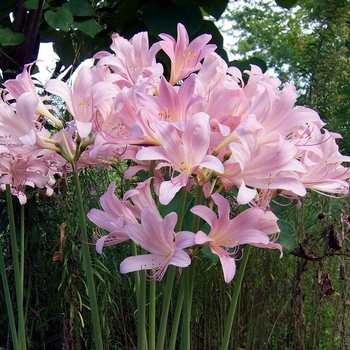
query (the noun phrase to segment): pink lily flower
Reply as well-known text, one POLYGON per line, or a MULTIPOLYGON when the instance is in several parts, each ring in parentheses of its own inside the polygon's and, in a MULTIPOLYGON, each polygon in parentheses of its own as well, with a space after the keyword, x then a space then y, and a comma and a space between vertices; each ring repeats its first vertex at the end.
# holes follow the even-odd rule
POLYGON ((31 92, 36 93, 37 90, 34 84, 30 74, 31 67, 36 63, 32 61, 32 63, 24 65, 24 68, 21 74, 18 74, 15 79, 10 79, 5 82, 4 85, 9 92, 10 96, 8 97, 18 99, 23 93, 27 92, 31 92))
POLYGON ((145 94, 139 94, 138 98, 139 100, 140 109, 152 118, 152 121, 161 120, 176 124, 181 129, 183 128, 184 122, 191 114, 193 105, 197 104, 205 99, 205 98, 194 93, 194 90, 196 82, 196 75, 190 75, 181 86, 174 86, 168 83, 164 77, 161 78, 159 83, 157 96, 145 94))
POLYGON ((46 83, 45 88, 50 93, 60 96, 65 101, 67 109, 74 119, 76 123, 78 133, 81 138, 85 138, 91 133, 93 117, 95 113, 91 89, 92 89, 92 76, 89 67, 83 66, 79 71, 73 85, 73 92, 67 84, 56 79, 51 79, 46 83))
POLYGON ((148 32, 140 32, 132 37, 129 41, 122 37, 116 33, 112 35, 112 41, 111 48, 115 54, 112 54, 108 52, 99 52, 93 57, 96 59, 100 59, 97 65, 105 65, 111 68, 115 77, 115 82, 121 87, 125 86, 130 87, 135 84, 137 80, 140 76, 144 78, 152 78, 156 79, 163 74, 163 68, 161 64, 156 62, 155 56, 160 49, 158 43, 149 48, 148 32))
MULTIPOLYGON (((246 204, 252 200, 257 193, 255 189, 250 189, 245 186, 269 190, 271 189, 275 190, 280 189, 289 190, 300 196, 304 196, 306 191, 297 173, 301 173, 306 172, 305 168, 302 163, 295 158, 297 151, 295 146, 282 138, 278 133, 273 134, 271 133, 269 139, 265 139, 265 144, 258 145, 254 133, 248 132, 241 139, 244 143, 236 142, 230 143, 231 156, 224 164, 225 171, 223 176, 234 184, 239 187, 239 191, 237 199, 239 204, 246 204)), ((221 180, 225 183, 225 179, 221 180)))
POLYGON ((115 182, 110 183, 106 192, 101 196, 100 201, 103 210, 95 209, 91 209, 87 216, 91 222, 110 233, 106 235, 96 237, 96 251, 101 254, 103 247, 118 244, 129 239, 130 238, 124 227, 130 223, 137 223, 141 218, 141 212, 144 207, 148 207, 152 212, 154 217, 159 223, 163 220, 152 197, 150 187, 151 177, 149 179, 137 185, 135 189, 131 189, 124 194, 123 200, 119 200, 115 194, 116 186, 115 182), (129 203, 131 198, 133 204, 129 203))
POLYGON ((341 155, 333 134, 326 130, 318 144, 322 151, 322 155, 320 158, 317 154, 310 152, 306 152, 301 156, 300 160, 304 165, 308 173, 301 173, 300 175, 301 181, 305 187, 321 193, 332 193, 344 195, 347 195, 349 191, 349 182, 346 180, 350 177, 349 168, 341 165, 344 162, 350 163, 350 157, 341 155))
POLYGON ((200 62, 203 58, 216 49, 216 45, 211 44, 207 45, 211 38, 211 35, 205 34, 201 35, 189 43, 189 38, 185 27, 180 22, 177 27, 177 42, 174 38, 167 34, 162 34, 158 35, 163 39, 159 44, 162 49, 169 57, 171 61, 171 71, 170 84, 175 84, 182 79, 186 77, 193 72, 199 70, 201 66, 200 62))
POLYGON ((12 141, 20 145, 32 146, 36 143, 37 137, 37 130, 35 126, 37 117, 35 113, 39 100, 38 96, 34 93, 30 92, 26 92, 19 97, 16 106, 16 112, 6 103, 1 103, 0 114, 0 134, 8 136, 11 136, 12 141))
POLYGON ((207 154, 210 142, 210 135, 209 116, 204 113, 198 113, 189 118, 186 128, 180 137, 178 128, 167 122, 160 121, 152 123, 152 128, 160 141, 162 146, 146 147, 140 150, 136 156, 136 160, 165 160, 166 162, 159 163, 155 170, 157 170, 163 167, 170 167, 174 170, 179 172, 180 174, 169 181, 164 181, 160 186, 160 190, 159 199, 162 204, 168 204, 182 187, 186 186, 190 177, 196 172, 199 167, 203 167, 217 172, 222 173, 224 169, 222 164, 216 157, 207 154))
POLYGON ((278 244, 271 242, 268 234, 279 232, 277 224, 277 217, 271 212, 266 212, 258 207, 250 208, 239 214, 231 220, 230 217, 231 210, 229 202, 221 195, 216 193, 211 196, 218 208, 218 216, 209 208, 202 205, 198 205, 192 208, 191 212, 205 220, 210 225, 211 229, 208 235, 201 231, 196 232, 195 243, 201 245, 208 245, 213 253, 219 257, 223 270, 225 283, 229 283, 235 275, 236 267, 234 256, 238 251, 239 246, 243 244, 249 244, 260 247, 274 249, 279 249, 282 256, 282 247, 278 244))
POLYGON ((25 192, 26 186, 42 188, 46 188, 46 195, 50 196, 53 192, 52 186, 55 182, 51 172, 42 158, 37 158, 38 153, 31 152, 27 155, 22 154, 13 150, 14 154, 12 155, 0 154, 0 189, 4 191, 6 184, 10 184, 12 194, 17 196, 22 205, 28 201, 25 192))
POLYGON ((97 237, 96 250, 100 255, 104 246, 108 246, 118 244, 129 239, 129 237, 124 229, 127 222, 137 222, 131 205, 129 202, 121 201, 115 196, 116 183, 112 182, 108 187, 107 191, 101 196, 100 201, 103 210, 95 209, 91 209, 87 215, 88 219, 101 228, 111 233, 110 234, 97 237))
POLYGON ((152 254, 147 254, 129 257, 123 260, 120 266, 120 273, 127 273, 140 270, 153 270, 150 278, 159 281, 162 279, 169 265, 181 267, 187 267, 191 262, 189 255, 183 249, 187 248, 194 245, 194 232, 182 231, 175 234, 174 229, 177 222, 177 214, 174 212, 169 213, 160 223, 157 215, 149 207, 144 207, 141 213, 141 224, 137 223, 126 224, 125 229, 130 238, 144 249, 152 254))

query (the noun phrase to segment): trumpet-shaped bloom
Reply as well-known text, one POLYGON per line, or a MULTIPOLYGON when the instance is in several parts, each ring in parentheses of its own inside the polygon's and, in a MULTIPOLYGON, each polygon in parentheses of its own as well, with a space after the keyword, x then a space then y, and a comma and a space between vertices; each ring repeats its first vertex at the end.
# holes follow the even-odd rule
POLYGON ((113 181, 108 187, 107 191, 101 196, 100 201, 103 210, 95 209, 91 209, 87 216, 94 224, 111 233, 98 237, 96 244, 96 251, 101 254, 103 247, 117 244, 130 239, 124 229, 127 222, 138 222, 132 211, 132 208, 129 202, 120 201, 115 194, 116 185, 113 181))
POLYGON ((278 249, 282 252, 282 247, 278 244, 271 242, 268 234, 279 232, 276 216, 270 212, 266 212, 257 207, 248 209, 238 215, 230 220, 230 213, 231 209, 228 201, 221 195, 216 193, 211 196, 218 208, 218 216, 208 207, 201 205, 193 207, 190 211, 203 219, 210 225, 211 229, 208 235, 201 231, 196 234, 195 240, 196 244, 209 246, 213 254, 217 255, 221 261, 225 282, 228 283, 233 279, 236 269, 236 265, 234 257, 238 247, 243 244, 249 244, 265 248, 278 249), (230 252, 229 248, 234 248, 233 252, 230 252))
POLYGON ((11 97, 14 98, 18 99, 23 93, 27 92, 31 92, 36 93, 36 88, 31 77, 30 73, 31 67, 36 63, 34 62, 29 64, 24 65, 24 68, 21 74, 17 75, 16 79, 11 79, 7 80, 4 84, 6 88, 9 92, 11 97))
POLYGON ((189 44, 189 38, 185 27, 180 22, 177 27, 177 40, 167 34, 162 34, 158 35, 164 40, 158 44, 169 57, 171 61, 171 72, 170 83, 175 84, 180 80, 186 77, 191 73, 200 69, 201 66, 200 61, 207 55, 216 49, 216 45, 211 44, 207 45, 212 35, 204 34, 198 37, 189 44))
POLYGON ((306 171, 302 163, 296 159, 297 149, 293 144, 283 139, 278 133, 270 134, 268 139, 265 139, 265 144, 258 144, 255 132, 246 132, 243 137, 240 135, 242 143, 238 142, 234 142, 230 144, 231 157, 224 163, 225 171, 223 175, 234 184, 240 187, 239 198, 239 204, 245 204, 254 198, 256 194, 255 190, 248 189, 245 185, 263 189, 283 189, 293 191, 295 194, 303 196, 307 193, 296 172, 302 173, 306 171))
POLYGON ((112 41, 111 48, 115 54, 111 54, 103 51, 96 54, 93 58, 101 60, 96 64, 101 65, 105 65, 111 68, 113 72, 115 82, 121 87, 126 86, 130 87, 135 84, 139 77, 148 78, 152 81, 152 76, 156 81, 163 72, 162 64, 156 63, 155 55, 160 49, 159 44, 152 45, 149 49, 149 42, 147 32, 140 32, 132 37, 130 40, 127 40, 116 33, 112 35, 112 41))
POLYGON ((110 183, 106 192, 101 196, 100 201, 103 210, 95 209, 91 209, 87 216, 91 221, 101 228, 111 233, 97 237, 96 248, 97 252, 101 253, 104 246, 108 246, 117 244, 127 240, 130 238, 125 229, 125 226, 130 223, 137 223, 141 218, 141 212, 144 207, 148 207, 152 212, 154 217, 159 223, 163 220, 152 197, 150 187, 151 178, 143 182, 138 184, 137 187, 126 192, 122 200, 119 200, 115 194, 116 186, 115 182, 110 183), (129 203, 131 198, 133 204, 129 203))
POLYGON ((124 260, 120 266, 121 273, 126 273, 141 270, 152 270, 151 278, 158 281, 162 279, 169 265, 174 265, 180 267, 187 267, 191 262, 189 254, 182 250, 195 244, 194 237, 194 233, 187 231, 182 231, 175 234, 174 229, 177 222, 177 214, 172 212, 165 216, 164 220, 159 222, 157 214, 152 211, 149 207, 144 207, 141 213, 141 223, 131 223, 126 225, 125 229, 130 238, 144 249, 152 254, 147 254, 129 257, 124 260))
POLYGON ((0 189, 4 190, 6 185, 6 184, 10 185, 12 194, 17 196, 21 204, 25 204, 27 200, 26 193, 26 186, 43 188, 47 187, 46 195, 50 196, 53 192, 51 187, 55 182, 47 166, 41 157, 37 159, 37 155, 34 151, 26 156, 17 152, 16 156, 14 155, 9 156, 4 154, 0 154, 0 189))
POLYGON ((347 195, 349 190, 349 184, 347 180, 349 176, 348 168, 341 165, 344 162, 350 162, 350 157, 341 155, 339 151, 339 147, 336 143, 335 139, 330 132, 325 131, 325 133, 320 141, 319 146, 322 151, 322 157, 318 157, 315 153, 310 152, 306 152, 302 155, 301 160, 305 165, 307 172, 300 174, 301 181, 305 187, 311 189, 324 193, 336 193, 344 195, 347 195), (308 161, 304 161, 305 157, 308 161))
POLYGON ((158 165, 156 169, 167 166, 180 173, 178 176, 174 177, 169 181, 165 181, 161 184, 159 197, 162 204, 168 204, 179 190, 187 184, 190 176, 196 172, 199 167, 204 167, 219 172, 223 172, 223 165, 217 158, 211 155, 207 155, 210 141, 210 135, 209 116, 203 113, 199 113, 192 116, 189 120, 186 128, 180 137, 178 128, 169 123, 160 121, 153 123, 152 127, 161 143, 161 146, 154 146, 141 149, 136 156, 136 160, 164 160, 168 163, 163 162, 158 165))
POLYGON ((37 95, 31 92, 24 93, 18 98, 16 106, 16 113, 10 106, 3 102, 0 109, 0 135, 11 136, 12 142, 29 146, 36 144, 37 135, 37 131, 35 127, 35 123, 37 118, 34 113, 38 105, 39 99, 37 95))
POLYGON ((56 79, 52 79, 47 82, 44 88, 49 92, 59 96, 65 101, 67 109, 76 122, 77 130, 81 138, 86 138, 91 132, 94 113, 94 109, 91 89, 92 87, 92 76, 90 70, 87 66, 83 66, 79 71, 73 85, 73 91, 69 88, 67 84, 56 79))

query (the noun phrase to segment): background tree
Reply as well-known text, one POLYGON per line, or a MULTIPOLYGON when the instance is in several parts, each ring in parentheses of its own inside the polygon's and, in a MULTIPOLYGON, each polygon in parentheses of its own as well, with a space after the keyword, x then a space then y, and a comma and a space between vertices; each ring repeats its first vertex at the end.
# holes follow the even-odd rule
MULTIPOLYGON (((227 6, 229 0, 164 0, 160 1, 152 0, 99 0, 2 0, 0 6, 0 66, 4 80, 11 78, 21 71, 24 64, 32 62, 37 58, 40 42, 53 42, 55 51, 60 57, 53 75, 59 74, 63 66, 73 69, 86 58, 91 57, 95 52, 108 48, 111 34, 117 32, 128 39, 138 32, 143 31, 149 31, 151 42, 155 40, 159 33, 166 33, 175 36, 177 23, 182 22, 191 36, 197 36, 203 32, 212 34, 212 42, 219 46, 217 51, 225 60, 228 56, 223 48, 223 38, 213 20, 219 19, 227 6)), ((297 0, 275 0, 280 6, 289 7, 295 4, 297 0)))
POLYGON ((204 32, 213 34, 212 42, 217 45, 221 54, 225 56, 222 36, 212 20, 203 17, 219 19, 227 6, 228 0, 219 0, 215 1, 205 0, 188 1, 180 0, 176 1, 110 0, 95 1, 91 0, 3 0, 0 6, 0 22, 2 29, 0 29, 0 68, 5 79, 12 77, 22 70, 23 65, 36 59, 40 42, 53 42, 55 51, 60 58, 54 74, 60 72, 62 66, 74 68, 86 58, 91 57, 95 52, 109 48, 111 33, 117 32, 127 38, 131 38, 136 33, 142 31, 149 31, 151 41, 155 40, 158 34, 163 32, 176 36, 176 24, 181 21, 186 27, 190 35, 198 35, 204 32))
POLYGON ((237 45, 230 50, 233 54, 244 59, 255 57, 265 61, 268 69, 273 70, 283 82, 290 81, 295 84, 299 95, 299 104, 309 105, 320 113, 323 120, 327 121, 330 129, 339 130, 344 137, 340 144, 343 151, 350 154, 348 123, 350 106, 348 97, 350 82, 349 74, 350 70, 349 39, 349 17, 350 5, 348 0, 327 0, 323 1, 303 0, 289 10, 279 7, 272 1, 251 0, 243 3, 230 2, 228 9, 223 17, 228 29, 224 30, 226 34, 237 38, 237 45))

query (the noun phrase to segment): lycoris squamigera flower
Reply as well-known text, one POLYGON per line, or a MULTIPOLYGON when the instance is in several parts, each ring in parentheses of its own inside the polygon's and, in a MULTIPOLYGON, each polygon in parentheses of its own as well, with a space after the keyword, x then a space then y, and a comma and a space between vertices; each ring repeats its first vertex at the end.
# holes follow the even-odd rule
POLYGON ((207 222, 211 228, 208 235, 202 231, 196 232, 195 242, 199 245, 208 245, 213 253, 219 257, 223 270, 225 283, 229 283, 233 279, 236 269, 235 256, 240 245, 249 244, 267 248, 278 249, 282 252, 282 247, 278 244, 271 242, 268 234, 275 233, 279 231, 276 216, 257 207, 247 209, 230 220, 231 209, 228 200, 221 195, 217 193, 212 195, 214 201, 218 208, 218 216, 209 207, 202 205, 194 206, 190 211, 199 216, 207 222), (260 226, 261 221, 265 225, 260 226))

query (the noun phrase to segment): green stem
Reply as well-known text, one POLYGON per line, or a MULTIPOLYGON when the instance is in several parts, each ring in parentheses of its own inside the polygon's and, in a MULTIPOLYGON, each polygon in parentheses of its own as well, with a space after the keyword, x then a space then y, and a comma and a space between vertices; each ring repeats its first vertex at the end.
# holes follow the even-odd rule
MULTIPOLYGON (((203 190, 204 189, 200 186, 197 186, 195 198, 195 205, 197 205, 202 204, 203 190)), ((195 215, 193 217, 192 227, 192 231, 195 233, 199 230, 201 222, 201 218, 199 216, 195 215)))
POLYGON ((0 269, 2 280, 3 287, 7 309, 7 313, 9 320, 9 322, 14 349, 20 349, 18 339, 15 321, 10 293, 9 288, 7 276, 5 265, 4 256, 3 250, 1 242, 1 237, 0 239, 0 269))
POLYGON ((19 286, 20 290, 19 293, 20 297, 18 307, 18 318, 19 316, 18 324, 19 322, 18 329, 19 339, 22 344, 21 350, 26 349, 26 340, 25 327, 24 304, 23 306, 24 300, 24 280, 25 250, 25 218, 24 205, 20 205, 20 210, 20 266, 19 286))
MULTIPOLYGON (((186 350, 191 348, 191 314, 192 308, 193 290, 195 271, 195 261, 196 260, 192 259, 191 265, 185 270, 184 275, 186 282, 184 294, 184 306, 183 323, 181 343, 181 349, 186 350)), ((203 190, 201 186, 197 186, 195 197, 195 205, 202 204, 203 190)), ((192 225, 192 231, 196 233, 199 230, 201 222, 201 218, 194 214, 192 225)))
POLYGON ((181 349, 184 350, 191 349, 191 318, 193 290, 195 266, 193 259, 191 264, 184 273, 184 277, 186 282, 185 284, 183 312, 183 323, 181 343, 181 349))
MULTIPOLYGON (((139 271, 135 271, 134 273, 135 281, 135 288, 136 296, 137 306, 139 309, 139 302, 140 284, 140 273, 139 271)), ((131 242, 131 247, 132 255, 135 256, 138 254, 137 250, 137 246, 132 240, 131 242)))
MULTIPOLYGON (((135 285, 136 297, 138 313, 137 312, 138 318, 138 347, 137 345, 138 350, 143 350, 147 349, 146 321, 146 276, 144 275, 145 271, 135 271, 134 275, 135 279, 135 285)), ((132 251, 132 255, 134 256, 138 255, 138 249, 136 244, 132 241, 131 247, 132 251)))
POLYGON ((157 342, 157 350, 162 350, 164 349, 164 345, 167 327, 168 317, 171 299, 172 296, 173 284, 175 276, 176 270, 175 266, 169 266, 167 273, 167 278, 165 288, 165 292, 163 302, 162 312, 160 321, 160 325, 157 342))
POLYGON ((92 318, 93 331, 95 347, 96 350, 103 350, 102 336, 99 316, 99 312, 96 294, 95 284, 94 280, 92 264, 88 242, 86 218, 85 212, 84 210, 82 194, 78 171, 76 163, 72 163, 73 167, 74 181, 77 197, 77 202, 79 214, 79 220, 81 233, 81 237, 84 243, 82 245, 83 263, 86 276, 87 280, 87 287, 89 296, 92 318))
MULTIPOLYGON (((184 297, 185 283, 185 279, 183 278, 181 282, 181 284, 176 306, 175 313, 172 325, 172 330, 168 350, 174 350, 176 345, 177 336, 179 324, 182 308, 184 297)), ((158 349, 161 350, 163 349, 158 349)))
POLYGON ((137 349, 140 350, 147 350, 147 344, 146 323, 146 277, 144 274, 140 279, 138 298, 139 299, 138 312, 138 345, 137 349))
POLYGON ((180 206, 177 212, 178 214, 178 218, 175 230, 177 231, 175 232, 179 232, 182 228, 185 212, 186 205, 187 191, 183 188, 182 187, 181 192, 180 206))
MULTIPOLYGON (((167 327, 168 317, 174 281, 176 270, 174 266, 169 266, 167 273, 167 279, 165 288, 165 292, 163 302, 161 318, 160 323, 160 327, 158 335, 157 346, 157 350, 161 350, 164 348, 164 344, 165 340, 167 327)), ((180 206, 178 212, 178 220, 176 226, 175 231, 178 232, 182 229, 182 226, 184 218, 186 205, 187 192, 184 188, 181 189, 181 193, 180 206)))
MULTIPOLYGON (((17 305, 18 323, 18 341, 19 349, 23 350, 26 349, 25 324, 24 318, 23 301, 23 280, 24 276, 21 272, 21 268, 19 263, 18 248, 15 223, 13 206, 11 190, 9 185, 6 185, 6 197, 8 208, 8 212, 10 233, 11 245, 13 262, 14 274, 15 278, 16 298, 17 305)), ((24 256, 24 238, 22 243, 21 241, 21 250, 20 254, 24 256)), ((22 229, 22 223, 21 226, 22 229)))
POLYGON ((240 293, 243 279, 249 256, 251 248, 248 244, 245 249, 243 258, 239 266, 238 274, 235 280, 235 284, 233 294, 231 299, 231 303, 227 319, 222 343, 221 350, 227 350, 228 348, 231 334, 232 326, 235 315, 236 308, 240 293))
POLYGON ((148 345, 149 343, 148 349, 151 350, 155 350, 155 343, 156 315, 156 311, 155 313, 156 305, 156 282, 157 281, 153 280, 149 282, 149 313, 148 338, 148 345))

